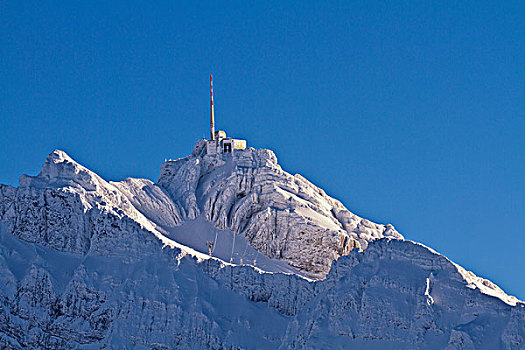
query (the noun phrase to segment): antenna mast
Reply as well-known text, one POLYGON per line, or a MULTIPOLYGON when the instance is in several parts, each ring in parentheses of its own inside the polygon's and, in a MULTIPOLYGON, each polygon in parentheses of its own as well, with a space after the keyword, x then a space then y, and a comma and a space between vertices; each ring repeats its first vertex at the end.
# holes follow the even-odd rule
POLYGON ((215 131, 214 124, 214 112, 213 93, 213 84, 212 75, 210 75, 210 81, 211 93, 210 112, 210 140, 214 140, 214 135, 215 131))

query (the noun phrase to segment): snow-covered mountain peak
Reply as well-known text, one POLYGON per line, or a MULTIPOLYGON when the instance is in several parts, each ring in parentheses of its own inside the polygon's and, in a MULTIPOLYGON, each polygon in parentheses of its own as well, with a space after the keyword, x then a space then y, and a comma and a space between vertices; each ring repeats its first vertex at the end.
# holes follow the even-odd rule
POLYGON ((274 152, 270 150, 249 148, 226 154, 206 154, 205 141, 198 141, 190 156, 165 162, 162 166, 158 185, 164 189, 181 210, 182 220, 194 220, 201 216, 221 230, 229 230, 248 239, 250 245, 263 254, 273 259, 284 260, 292 266, 314 278, 322 278, 328 273, 333 259, 346 254, 356 247, 366 249, 368 242, 384 237, 402 239, 401 235, 390 225, 375 224, 348 211, 341 202, 329 196, 322 190, 298 174, 292 175, 281 169, 274 152))
POLYGON ((96 174, 75 161, 63 151, 57 149, 48 155, 45 160, 40 173, 36 176, 22 175, 19 181, 21 187, 53 187, 57 188, 70 186, 75 187, 81 187, 86 190, 94 191, 105 181, 96 174))
POLYGON ((66 152, 58 149, 55 149, 54 151, 49 154, 46 158, 45 162, 61 163, 62 162, 67 161, 72 163, 76 163, 66 152))
POLYGON ((477 276, 421 244, 407 241, 390 225, 375 224, 352 213, 340 203, 300 175, 291 175, 280 167, 273 151, 250 148, 230 154, 205 155, 203 142, 199 140, 190 156, 163 163, 158 182, 131 178, 117 182, 106 181, 59 150, 49 154, 38 176, 22 176, 19 187, 0 185, 0 348, 128 348, 153 349, 298 348, 495 349, 520 349, 525 343, 525 304, 508 295, 491 282, 477 276))
POLYGON ((39 176, 51 180, 62 178, 66 179, 67 178, 72 179, 77 177, 80 172, 90 172, 87 169, 79 164, 63 151, 57 149, 51 153, 47 156, 42 167, 42 171, 40 172, 39 176))

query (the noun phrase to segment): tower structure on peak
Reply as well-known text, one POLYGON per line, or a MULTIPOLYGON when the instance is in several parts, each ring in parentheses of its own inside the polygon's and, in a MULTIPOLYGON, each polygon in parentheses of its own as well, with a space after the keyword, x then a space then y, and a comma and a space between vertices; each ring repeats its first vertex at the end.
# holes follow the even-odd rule
POLYGON ((214 111, 213 92, 213 79, 211 73, 210 76, 211 97, 210 104, 210 139, 212 142, 215 138, 214 116, 214 111))
POLYGON ((210 139, 206 141, 206 154, 232 153, 236 150, 242 150, 246 148, 246 140, 238 139, 231 138, 226 136, 226 132, 222 130, 215 131, 214 105, 213 96, 213 79, 211 74, 210 77, 210 90, 211 94, 210 105, 210 139))

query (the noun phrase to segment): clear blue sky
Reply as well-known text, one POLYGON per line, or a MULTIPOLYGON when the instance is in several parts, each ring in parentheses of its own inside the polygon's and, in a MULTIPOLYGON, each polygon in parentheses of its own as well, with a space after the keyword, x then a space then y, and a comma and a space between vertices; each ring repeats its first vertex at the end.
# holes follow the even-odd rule
POLYGON ((129 176, 157 179, 163 159, 188 156, 196 140, 208 134, 209 74, 214 73, 216 124, 233 136, 246 138, 250 146, 274 149, 285 171, 300 173, 341 201, 353 212, 377 222, 392 223, 405 237, 426 244, 478 274, 496 282, 508 292, 525 300, 525 79, 524 68, 525 6, 523 1, 272 1, 196 2, 74 1, 2 1, 0 7, 0 183, 17 185, 20 173, 37 174, 46 155, 58 147, 108 180, 119 180, 129 176))

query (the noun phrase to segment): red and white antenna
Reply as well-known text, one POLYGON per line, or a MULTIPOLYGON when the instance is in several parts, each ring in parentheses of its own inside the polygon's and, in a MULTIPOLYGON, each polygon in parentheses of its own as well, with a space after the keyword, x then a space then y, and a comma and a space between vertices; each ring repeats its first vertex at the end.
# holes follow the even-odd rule
POLYGON ((215 131, 214 124, 214 112, 213 93, 213 82, 212 75, 210 75, 210 80, 211 94, 210 113, 210 140, 214 140, 214 135, 215 131))

